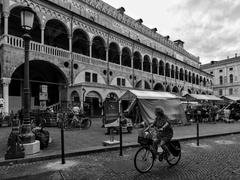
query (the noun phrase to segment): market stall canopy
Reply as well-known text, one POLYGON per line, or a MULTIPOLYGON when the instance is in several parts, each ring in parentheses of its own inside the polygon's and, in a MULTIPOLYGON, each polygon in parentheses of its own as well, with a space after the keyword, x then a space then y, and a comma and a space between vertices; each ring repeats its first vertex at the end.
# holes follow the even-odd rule
POLYGON ((178 99, 179 97, 175 95, 168 92, 153 91, 133 90, 129 90, 125 92, 121 97, 122 100, 132 100, 136 98, 141 99, 178 99))
POLYGON ((221 98, 229 101, 236 101, 240 100, 240 97, 232 96, 221 96, 221 98))
POLYGON ((199 100, 214 101, 222 101, 224 100, 214 95, 209 95, 195 94, 187 94, 183 97, 186 97, 187 100, 199 100))
POLYGON ((155 113, 155 109, 157 108, 161 108, 167 116, 169 118, 170 122, 174 124, 179 123, 185 124, 186 122, 186 118, 184 110, 179 98, 175 95, 167 92, 145 91, 137 90, 129 90, 124 94, 122 95, 121 99, 123 100, 127 100, 132 101, 132 102, 128 109, 128 112, 135 111, 135 107, 138 106, 140 111, 141 112, 139 112, 141 116, 143 121, 150 123, 152 123, 155 119, 156 118, 155 113))

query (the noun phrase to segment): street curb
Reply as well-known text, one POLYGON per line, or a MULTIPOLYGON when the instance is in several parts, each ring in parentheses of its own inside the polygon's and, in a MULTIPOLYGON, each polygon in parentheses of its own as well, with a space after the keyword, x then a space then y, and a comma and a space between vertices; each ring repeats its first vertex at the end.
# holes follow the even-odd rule
MULTIPOLYGON (((30 163, 33 162, 48 160, 57 159, 61 159, 62 155, 60 154, 54 154, 45 156, 28 158, 20 159, 16 159, 10 160, 0 161, 0 166, 10 166, 16 164, 30 163)), ((119 145, 115 145, 113 146, 98 146, 89 148, 85 148, 79 151, 67 153, 65 153, 65 157, 71 157, 85 155, 94 153, 105 152, 110 151, 119 150, 119 145)), ((240 131, 236 132, 232 132, 217 134, 212 134, 199 136, 199 139, 210 138, 222 136, 232 135, 236 134, 240 134, 240 131)), ((196 136, 184 136, 186 137, 172 138, 181 141, 186 141, 198 139, 197 138, 196 136)), ((128 148, 132 148, 137 147, 140 145, 137 143, 124 143, 123 146, 124 149, 128 148)))

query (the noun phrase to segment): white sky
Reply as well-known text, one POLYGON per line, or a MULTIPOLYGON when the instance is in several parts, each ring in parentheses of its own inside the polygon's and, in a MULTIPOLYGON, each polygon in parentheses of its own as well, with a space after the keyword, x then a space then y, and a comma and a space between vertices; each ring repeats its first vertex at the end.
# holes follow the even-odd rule
POLYGON ((122 7, 126 8, 124 13, 135 19, 142 18, 143 24, 150 28, 156 27, 162 36, 169 35, 172 41, 179 39, 185 42, 185 49, 196 56, 199 56, 202 64, 207 63, 213 60, 219 60, 226 59, 228 55, 230 58, 235 56, 235 52, 240 55, 240 31, 240 1, 236 0, 102 0, 105 2, 116 8, 122 7))

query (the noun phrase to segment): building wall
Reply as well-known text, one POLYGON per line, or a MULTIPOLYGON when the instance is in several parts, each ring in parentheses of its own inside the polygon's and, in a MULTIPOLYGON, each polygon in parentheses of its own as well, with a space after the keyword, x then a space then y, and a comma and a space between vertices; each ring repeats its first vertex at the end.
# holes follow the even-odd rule
MULTIPOLYGON (((46 1, 31 1, 12 0, 8 1, 3 1, 3 15, 5 20, 7 20, 11 11, 15 8, 28 5, 33 9, 36 14, 41 32, 38 38, 41 42, 31 41, 30 48, 30 62, 36 60, 46 61, 59 70, 65 77, 69 86, 70 86, 67 95, 69 101, 73 91, 77 91, 82 98, 82 88, 85 87, 87 92, 93 91, 95 89, 102 97, 106 97, 108 93, 114 91, 119 96, 128 88, 134 88, 138 82, 146 82, 152 90, 159 83, 163 85, 165 90, 169 89, 171 92, 174 87, 178 89, 179 94, 183 91, 190 91, 194 93, 212 93, 211 85, 207 84, 187 82, 183 73, 183 79, 179 80, 179 73, 181 68, 188 73, 194 74, 208 82, 212 81, 211 75, 199 69, 200 63, 199 58, 187 52, 184 48, 169 40, 130 17, 100 0, 95 0, 91 1, 85 0, 72 0, 68 1, 62 0, 57 1, 53 0, 51 2, 56 4, 56 6, 46 1), (162 61, 165 65, 169 64, 170 68, 174 66, 174 77, 166 77, 166 74, 153 74, 151 68, 149 72, 128 67, 122 65, 109 62, 107 57, 105 61, 92 57, 92 44, 95 37, 100 37, 104 42, 104 47, 107 53, 109 49, 109 45, 113 42, 118 46, 120 55, 124 47, 127 47, 131 52, 129 61, 133 64, 133 53, 137 51, 142 58, 141 68, 143 65, 144 56, 148 56, 150 60, 149 64, 152 66, 152 59, 156 58, 158 62, 162 61), (47 25, 52 20, 59 22, 66 31, 68 40, 70 45, 64 49, 58 47, 47 45, 44 38, 47 25), (89 56, 74 52, 72 43, 75 30, 80 30, 85 33, 89 42, 89 56), (89 82, 85 82, 85 72, 95 73, 99 76, 97 83, 89 82), (125 87, 117 87, 116 80, 119 77, 126 79, 125 87), (176 68, 178 68, 178 79, 175 78, 176 74, 176 68)), ((3 60, 1 63, 2 71, 2 78, 10 78, 14 72, 24 61, 23 39, 15 36, 7 34, 8 28, 0 26, 5 34, 0 38, 1 49, 3 60)), ((6 23, 8 21, 1 21, 1 25, 6 23)), ((144 83, 141 88, 145 88, 144 83)), ((159 70, 159 63, 157 67, 159 70)), ((164 71, 166 70, 164 65, 164 71)))
POLYGON ((232 59, 228 59, 220 61, 213 62, 209 64, 203 65, 203 70, 213 75, 213 86, 214 94, 217 95, 230 96, 228 95, 236 96, 240 96, 240 66, 239 57, 236 57, 232 59), (230 75, 232 75, 232 83, 230 80, 230 75), (220 77, 222 77, 222 83, 220 83, 220 77))

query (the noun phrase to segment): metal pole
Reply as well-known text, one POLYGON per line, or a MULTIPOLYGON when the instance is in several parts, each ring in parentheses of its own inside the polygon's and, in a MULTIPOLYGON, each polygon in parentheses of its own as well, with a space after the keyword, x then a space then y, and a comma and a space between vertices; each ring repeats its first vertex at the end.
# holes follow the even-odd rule
POLYGON ((118 155, 123 156, 122 149, 122 121, 121 123, 122 119, 122 108, 121 107, 122 103, 120 102, 122 102, 120 99, 119 104, 119 127, 120 141, 120 154, 118 155))
POLYGON ((199 121, 200 115, 198 114, 198 110, 197 113, 197 146, 199 146, 199 121))
POLYGON ((65 164, 65 159, 64 144, 64 120, 65 114, 62 119, 61 132, 61 149, 62 155, 61 153, 62 157, 61 155, 62 159, 62 164, 65 164))
POLYGON ((24 83, 23 102, 24 109, 23 120, 23 124, 21 129, 22 142, 25 143, 31 143, 35 141, 35 137, 31 130, 30 110, 31 108, 30 98, 30 94, 29 75, 29 47, 31 36, 27 33, 22 36, 24 41, 24 51, 25 55, 24 70, 24 83))

